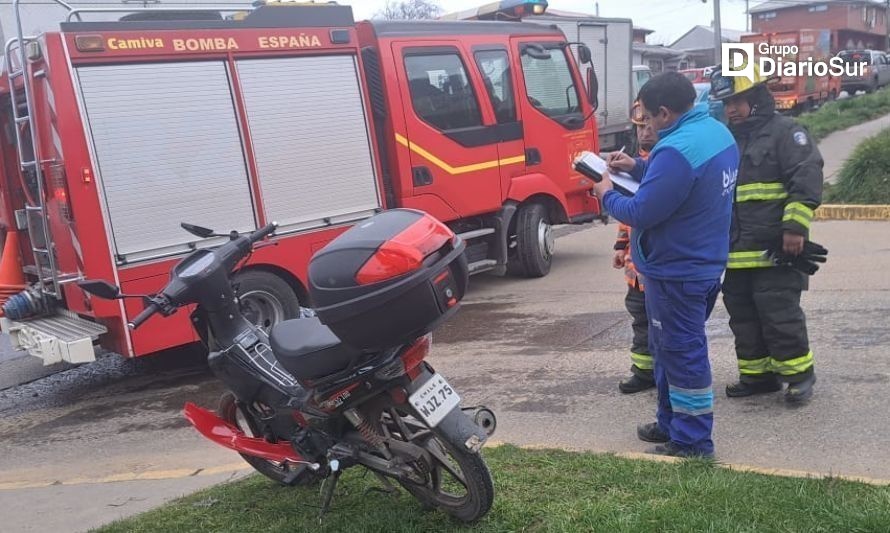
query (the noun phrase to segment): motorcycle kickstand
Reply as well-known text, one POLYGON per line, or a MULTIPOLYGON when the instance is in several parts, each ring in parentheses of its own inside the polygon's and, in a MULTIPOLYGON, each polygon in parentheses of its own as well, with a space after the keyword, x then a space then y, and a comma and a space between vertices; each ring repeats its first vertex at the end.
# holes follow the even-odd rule
POLYGON ((323 517, 330 508, 334 493, 340 477, 343 471, 335 470, 330 477, 329 477, 323 481, 321 489, 322 503, 319 515, 319 523, 321 523, 323 517))

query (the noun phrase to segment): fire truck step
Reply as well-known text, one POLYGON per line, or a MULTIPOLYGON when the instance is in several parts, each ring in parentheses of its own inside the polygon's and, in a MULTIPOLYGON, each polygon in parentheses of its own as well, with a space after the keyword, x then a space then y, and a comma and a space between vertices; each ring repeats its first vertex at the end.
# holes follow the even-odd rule
POLYGON ((464 241, 468 241, 477 238, 495 233, 495 228, 484 228, 481 229, 465 232, 458 234, 464 241))
POLYGON ((497 261, 492 259, 485 259, 468 264, 468 269, 470 274, 474 274, 493 269, 497 265, 497 261))
POLYGON ((107 327, 79 317, 69 312, 61 311, 57 315, 19 321, 13 321, 6 318, 0 319, 3 332, 9 334, 14 348, 23 349, 43 360, 44 366, 64 361, 71 363, 83 363, 95 360, 95 351, 92 343, 101 335, 107 332, 107 327))
POLYGON ((26 324, 31 328, 43 333, 54 336, 63 341, 69 342, 87 338, 94 340, 103 334, 107 332, 107 328, 100 324, 77 317, 62 315, 54 315, 56 316, 38 318, 21 322, 18 324, 26 324))

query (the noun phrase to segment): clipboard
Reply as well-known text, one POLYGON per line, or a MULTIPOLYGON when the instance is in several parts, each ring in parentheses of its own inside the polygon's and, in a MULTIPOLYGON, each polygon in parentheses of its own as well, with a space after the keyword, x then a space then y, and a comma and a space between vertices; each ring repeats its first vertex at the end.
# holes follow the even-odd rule
POLYGON ((595 153, 585 151, 575 159, 573 166, 577 171, 598 183, 602 181, 602 175, 608 171, 614 188, 623 194, 631 196, 635 194, 639 187, 640 183, 634 179, 631 175, 625 172, 609 172, 608 169, 608 165, 605 160, 595 153))

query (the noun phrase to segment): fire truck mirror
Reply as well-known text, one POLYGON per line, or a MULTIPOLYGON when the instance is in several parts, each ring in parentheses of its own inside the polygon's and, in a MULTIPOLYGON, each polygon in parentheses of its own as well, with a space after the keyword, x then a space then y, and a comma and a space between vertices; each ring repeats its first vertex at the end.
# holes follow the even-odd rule
POLYGON ((103 280, 85 280, 78 282, 78 285, 83 291, 103 299, 112 300, 116 299, 120 297, 120 289, 116 286, 109 283, 103 280))
POLYGON ((580 44, 578 48, 578 56, 581 64, 592 64, 592 55, 591 51, 588 46, 584 44, 580 44))
POLYGON ((523 48, 523 53, 534 59, 539 60, 547 60, 551 58, 550 52, 542 46, 537 44, 526 44, 523 48))

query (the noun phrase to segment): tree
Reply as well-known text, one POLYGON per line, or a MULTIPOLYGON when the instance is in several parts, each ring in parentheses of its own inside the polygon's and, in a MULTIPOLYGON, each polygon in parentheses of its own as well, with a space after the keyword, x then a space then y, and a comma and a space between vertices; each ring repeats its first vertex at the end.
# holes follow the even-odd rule
POLYGON ((436 0, 407 0, 399 1, 387 0, 383 9, 377 12, 374 18, 381 18, 391 20, 414 20, 431 19, 435 18, 442 13, 442 9, 436 0))

